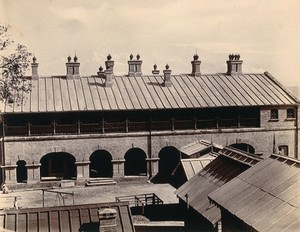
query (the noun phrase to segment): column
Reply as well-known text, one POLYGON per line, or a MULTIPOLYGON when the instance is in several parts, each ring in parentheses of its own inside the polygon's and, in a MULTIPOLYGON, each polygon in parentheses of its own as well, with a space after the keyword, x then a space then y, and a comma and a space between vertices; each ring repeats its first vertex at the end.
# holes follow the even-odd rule
POLYGON ((7 164, 9 165, 1 166, 2 169, 4 169, 5 175, 4 183, 7 184, 16 184, 17 182, 17 177, 16 173, 17 165, 15 165, 7 164))
POLYGON ((113 160, 111 161, 113 165, 113 178, 120 178, 124 177, 124 165, 125 159, 116 159, 118 160, 113 160))
POLYGON ((90 161, 77 161, 79 162, 75 162, 75 163, 77 170, 77 176, 76 181, 77 183, 81 182, 85 183, 85 181, 89 180, 89 167, 90 161))
POLYGON ((147 161, 148 173, 149 177, 153 177, 158 174, 158 170, 159 158, 147 158, 146 161, 147 161))
POLYGON ((27 169, 27 183, 29 184, 33 184, 40 183, 40 168, 41 164, 40 163, 36 164, 32 163, 34 164, 31 164, 25 165, 27 169))

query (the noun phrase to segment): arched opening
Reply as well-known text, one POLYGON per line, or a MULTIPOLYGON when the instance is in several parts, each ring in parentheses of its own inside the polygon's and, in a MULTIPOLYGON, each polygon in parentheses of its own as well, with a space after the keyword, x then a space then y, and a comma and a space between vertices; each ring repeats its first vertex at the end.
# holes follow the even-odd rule
POLYGON ((90 177, 94 178, 103 177, 112 177, 113 175, 113 168, 111 160, 112 160, 112 156, 111 155, 108 151, 104 150, 98 150, 94 152, 93 152, 91 156, 90 157, 90 177))
POLYGON ((76 172, 75 157, 72 155, 68 153, 62 152, 55 152, 53 153, 49 153, 42 157, 40 162, 41 164, 41 177, 55 177, 59 179, 69 179, 76 178, 76 172))
POLYGON ((126 153, 124 157, 125 159, 124 167, 125 175, 144 176, 148 175, 147 174, 147 171, 146 154, 142 149, 138 148, 130 148, 126 153))
POLYGON ((26 162, 24 160, 20 160, 16 162, 17 166, 17 181, 18 183, 22 183, 26 181, 27 179, 27 173, 26 162))
POLYGON ((255 150, 254 147, 248 144, 244 143, 238 143, 234 144, 231 144, 230 146, 246 152, 253 154, 255 154, 255 150))
POLYGON ((160 159, 159 162, 159 175, 161 182, 171 182, 172 174, 178 164, 180 160, 180 153, 177 148, 176 148, 172 146, 168 146, 163 148, 162 148, 158 155, 160 159))

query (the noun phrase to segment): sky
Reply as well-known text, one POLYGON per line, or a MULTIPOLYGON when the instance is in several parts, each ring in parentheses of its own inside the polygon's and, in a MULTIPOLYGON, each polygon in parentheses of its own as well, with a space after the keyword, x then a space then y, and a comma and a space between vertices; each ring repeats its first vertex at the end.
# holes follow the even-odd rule
POLYGON ((290 86, 300 86, 300 13, 300 1, 296 0, 192 0, 121 0, 16 0, 12 1, 0 0, 0 23, 11 26, 11 36, 14 41, 26 45, 31 52, 35 55, 39 64, 39 75, 66 75, 65 64, 68 56, 74 57, 75 53, 79 59, 81 75, 95 75, 100 65, 104 66, 107 55, 111 54, 115 62, 114 73, 119 74, 125 74, 129 71, 127 62, 131 53, 135 56, 139 53, 143 61, 142 68, 143 74, 150 74, 154 64, 161 70, 165 69, 165 65, 169 64, 172 74, 190 73, 192 56, 197 52, 201 61, 201 73, 215 73, 226 72, 226 62, 230 53, 239 53, 243 62, 243 72, 248 73, 260 73, 267 71, 284 84, 290 86))

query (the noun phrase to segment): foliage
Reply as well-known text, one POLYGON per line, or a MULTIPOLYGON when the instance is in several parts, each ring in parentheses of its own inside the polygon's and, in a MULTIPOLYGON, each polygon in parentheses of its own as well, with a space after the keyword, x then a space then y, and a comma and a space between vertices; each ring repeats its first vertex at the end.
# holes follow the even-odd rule
POLYGON ((1 74, 0 81, 0 101, 7 101, 10 103, 14 102, 18 103, 22 102, 23 98, 23 92, 29 92, 31 89, 31 85, 25 77, 25 72, 29 67, 32 54, 27 50, 26 46, 18 44, 11 53, 6 51, 14 44, 14 41, 10 39, 9 31, 10 27, 0 25, 0 50, 1 54, 0 61, 1 74))

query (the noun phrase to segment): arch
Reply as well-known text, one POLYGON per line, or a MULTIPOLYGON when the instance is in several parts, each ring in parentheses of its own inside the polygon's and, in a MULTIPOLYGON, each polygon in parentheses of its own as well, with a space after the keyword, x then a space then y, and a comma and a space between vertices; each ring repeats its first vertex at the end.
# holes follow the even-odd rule
POLYGON ((124 166, 124 172, 125 176, 131 175, 138 176, 145 176, 147 175, 147 171, 146 154, 142 149, 138 148, 130 148, 126 153, 124 157, 125 161, 124 166))
POLYGON ((17 166, 17 171, 16 169, 17 175, 17 181, 18 183, 22 183, 26 181, 27 179, 27 171, 26 162, 24 160, 20 160, 16 162, 17 166))
POLYGON ((252 145, 245 143, 234 143, 236 144, 231 144, 230 146, 246 152, 253 154, 255 154, 255 149, 252 145))
POLYGON ((112 160, 112 156, 111 155, 108 151, 104 150, 97 150, 92 153, 89 160, 90 160, 90 177, 94 178, 101 177, 112 177, 113 175, 113 166, 111 160, 112 160))
POLYGON ((75 177, 76 177, 76 172, 75 157, 72 155, 68 153, 64 152, 53 152, 47 154, 42 157, 40 161, 41 165, 40 171, 41 173, 41 177, 53 177, 65 179, 71 179, 75 177))
POLYGON ((160 158, 159 161, 159 175, 162 182, 170 182, 171 180, 172 174, 178 164, 180 160, 180 154, 179 150, 175 147, 171 146, 168 146, 161 149, 158 156, 160 158))

